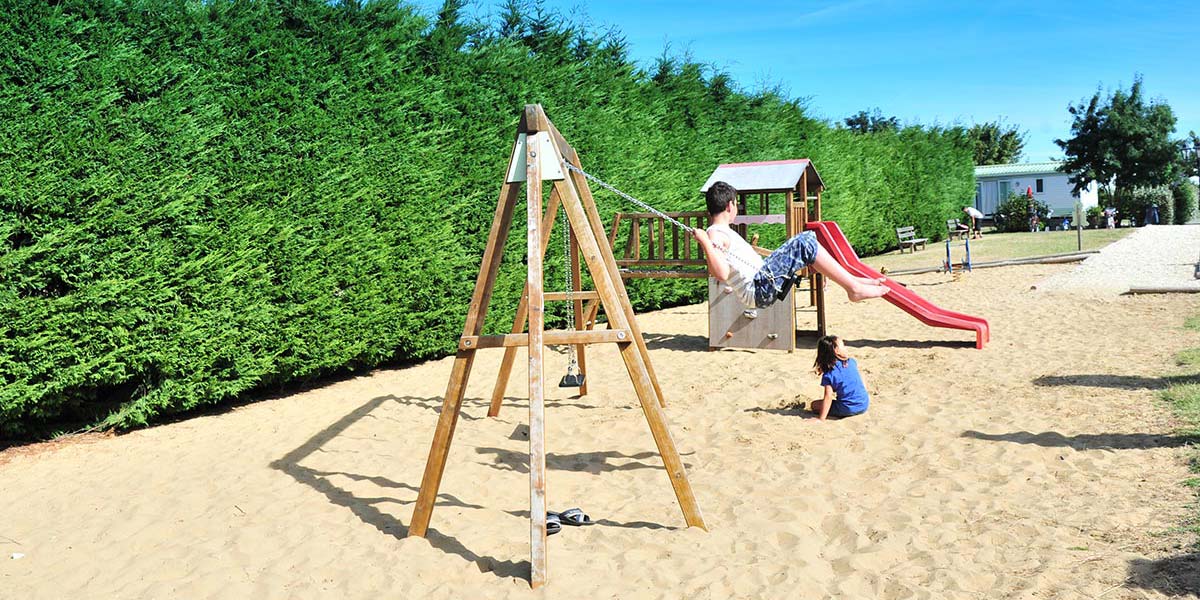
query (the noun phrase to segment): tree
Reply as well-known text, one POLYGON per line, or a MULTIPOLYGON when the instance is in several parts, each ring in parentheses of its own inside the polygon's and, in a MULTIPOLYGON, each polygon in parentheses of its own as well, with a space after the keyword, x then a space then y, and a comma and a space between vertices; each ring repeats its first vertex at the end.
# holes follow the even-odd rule
POLYGON ((466 3, 465 0, 444 0, 442 7, 438 12, 434 26, 428 33, 420 50, 422 58, 426 64, 432 67, 441 61, 456 58, 473 31, 461 23, 460 14, 466 3))
POLYGON ((887 131, 898 131, 900 123, 897 117, 883 117, 880 110, 877 108, 870 112, 863 110, 852 116, 844 119, 845 126, 852 131, 859 133, 877 133, 887 131))
POLYGON ((1195 131, 1190 131, 1188 137, 1180 141, 1182 160, 1182 177, 1195 176, 1200 176, 1200 138, 1195 131))
POLYGON ((1174 130, 1176 119, 1170 106, 1163 100, 1145 101, 1142 91, 1142 78, 1137 76, 1128 92, 1119 88, 1104 99, 1098 90, 1089 101, 1067 106, 1073 118, 1070 140, 1054 140, 1066 155, 1066 160, 1059 170, 1071 174, 1070 181, 1077 193, 1095 180, 1111 191, 1137 186, 1155 186, 1171 183, 1182 171, 1179 155, 1180 144, 1169 137, 1174 130))
POLYGON ((966 132, 972 144, 974 155, 974 162, 976 166, 985 165, 1004 164, 1016 162, 1021 156, 1025 142, 1025 133, 1021 131, 1015 126, 1005 126, 1002 122, 998 121, 972 125, 966 132))

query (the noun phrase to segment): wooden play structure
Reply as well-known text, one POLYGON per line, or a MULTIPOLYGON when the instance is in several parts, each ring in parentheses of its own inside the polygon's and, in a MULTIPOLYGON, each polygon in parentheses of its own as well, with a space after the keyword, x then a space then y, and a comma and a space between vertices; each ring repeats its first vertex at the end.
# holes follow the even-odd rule
MULTIPOLYGON (((623 278, 707 278, 709 282, 709 349, 743 348, 795 350, 797 300, 794 288, 785 299, 765 309, 747 309, 727 286, 708 276, 705 259, 694 239, 679 227, 667 229, 663 212, 615 213, 608 241, 618 251, 617 245, 624 239, 623 257, 616 260, 623 278)), ((750 227, 768 224, 784 224, 787 238, 805 231, 810 222, 820 221, 823 183, 810 159, 723 164, 715 169, 701 189, 703 193, 716 181, 725 181, 738 190, 739 215, 731 227, 753 244, 759 253, 765 256, 771 251, 757 246, 757 237, 750 227)), ((825 335, 826 323, 823 275, 806 270, 810 306, 816 309, 816 335, 825 335)), ((705 227, 709 224, 707 211, 664 213, 688 226, 705 227)))
POLYGON ((707 528, 667 426, 662 392, 649 360, 648 353, 585 176, 578 156, 549 120, 540 105, 526 105, 519 123, 516 139, 503 184, 438 421, 409 530, 410 536, 426 536, 476 352, 482 349, 504 347, 506 351, 489 415, 498 413, 517 347, 527 347, 528 357, 531 583, 536 589, 548 579, 546 539, 546 453, 544 439, 544 391, 543 354, 545 345, 570 345, 579 354, 581 371, 585 344, 616 343, 688 526, 707 528), (526 189, 527 281, 511 334, 480 336, 522 185, 526 189), (573 281, 565 293, 543 291, 543 260, 560 207, 570 230, 567 239, 573 281), (544 302, 568 300, 576 327, 558 331, 544 329, 544 302), (593 279, 595 290, 580 289, 580 255, 593 279), (596 312, 602 307, 608 319, 608 330, 592 330, 596 312), (544 198, 543 181, 553 181, 548 201, 544 198))

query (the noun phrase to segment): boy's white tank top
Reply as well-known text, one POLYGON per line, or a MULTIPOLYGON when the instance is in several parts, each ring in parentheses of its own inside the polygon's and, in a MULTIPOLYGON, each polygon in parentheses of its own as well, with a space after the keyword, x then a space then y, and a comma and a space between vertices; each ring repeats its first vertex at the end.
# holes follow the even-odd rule
POLYGON ((731 271, 727 284, 732 287, 739 298, 746 306, 752 308, 756 306, 754 294, 754 277, 763 265, 763 258, 755 252, 753 248, 747 241, 725 224, 714 224, 705 229, 710 235, 714 232, 721 232, 729 241, 726 259, 731 271))

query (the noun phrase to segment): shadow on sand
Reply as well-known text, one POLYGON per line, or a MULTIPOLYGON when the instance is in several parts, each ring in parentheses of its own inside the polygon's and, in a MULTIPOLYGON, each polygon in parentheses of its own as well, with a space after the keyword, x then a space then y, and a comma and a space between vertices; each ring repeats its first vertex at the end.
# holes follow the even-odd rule
POLYGON ((1080 374, 1078 375, 1044 376, 1032 380, 1034 385, 1051 387, 1058 386, 1096 387, 1131 390, 1161 390, 1173 385, 1195 384, 1200 383, 1200 375, 1152 377, 1129 375, 1080 374))
POLYGON ((1038 445, 1044 447, 1068 447, 1078 450, 1098 449, 1103 450, 1121 450, 1182 447, 1200 440, 1193 437, 1185 436, 1141 433, 1085 434, 1068 436, 1055 432, 1046 432, 1036 433, 1025 431, 995 434, 990 434, 969 430, 962 433, 962 437, 977 439, 987 441, 999 441, 1022 444, 1038 445))
POLYGON ((926 349, 938 347, 975 349, 975 341, 937 340, 902 340, 890 339, 884 340, 862 339, 850 340, 842 340, 846 346, 853 347, 888 348, 919 349, 926 349))
MULTIPOLYGON (((387 402, 424 406, 440 410, 441 398, 394 397, 389 395, 372 399, 318 433, 303 444, 269 465, 301 483, 324 495, 332 504, 344 507, 364 522, 384 534, 400 539, 408 537, 409 527, 398 519, 382 511, 379 507, 385 504, 412 504, 416 501, 403 501, 392 498, 359 497, 331 482, 330 476, 344 476, 356 481, 371 481, 382 487, 407 490, 415 493, 420 490, 417 486, 376 476, 313 469, 299 464, 307 457, 322 450, 323 446, 340 435, 357 422, 371 416, 372 411, 387 402)), ((530 574, 530 561, 501 561, 475 553, 453 538, 440 533, 432 527, 426 531, 426 538, 435 549, 459 556, 477 566, 481 572, 491 571, 501 578, 511 577, 528 579, 530 574)), ((478 509, 483 507, 463 501, 449 494, 439 493, 435 505, 478 509)))
POLYGON ((1128 567, 1126 586, 1157 591, 1172 598, 1193 597, 1200 596, 1200 552, 1193 552, 1156 560, 1136 559, 1132 560, 1128 567))
MULTIPOLYGON (((600 451, 594 452, 563 454, 548 452, 546 456, 547 470, 578 472, 597 474, 607 472, 626 471, 644 469, 664 469, 663 465, 638 461, 659 457, 657 452, 645 452, 629 455, 614 451, 600 451)), ((482 455, 493 455, 493 461, 478 463, 503 471, 510 471, 527 474, 529 472, 528 461, 529 456, 526 452, 497 448, 477 448, 476 452, 482 455)), ((692 468, 691 464, 683 462, 685 468, 692 468)), ((689 455, 681 452, 681 456, 689 455)))

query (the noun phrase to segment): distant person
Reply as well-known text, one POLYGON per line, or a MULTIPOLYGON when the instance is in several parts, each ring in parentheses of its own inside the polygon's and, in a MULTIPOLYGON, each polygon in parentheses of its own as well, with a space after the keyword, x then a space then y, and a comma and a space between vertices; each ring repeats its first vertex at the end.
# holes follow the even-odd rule
POLYGON ((1159 209, 1157 204, 1151 204, 1146 208, 1144 224, 1147 225, 1159 225, 1159 209))
POLYGON ((765 308, 786 297, 798 277, 797 272, 809 266, 831 279, 845 290, 850 300, 855 302, 885 295, 891 290, 883 284, 884 279, 873 279, 853 276, 820 246, 812 232, 802 232, 787 240, 764 260, 744 238, 729 227, 737 215, 737 190, 727 183, 719 180, 706 191, 706 201, 711 223, 707 230, 699 228, 693 229, 693 235, 705 253, 709 273, 733 289, 748 308, 765 308))
POLYGON ((812 402, 810 409, 822 422, 829 417, 847 417, 862 414, 869 408, 869 397, 865 381, 859 370, 855 359, 850 357, 842 340, 837 335, 826 335, 818 341, 814 371, 822 376, 821 383, 824 389, 824 398, 812 402))
POLYGON ((1115 220, 1118 213, 1117 209, 1110 206, 1104 209, 1103 213, 1105 217, 1106 229, 1115 229, 1115 220))
POLYGON ((972 239, 978 239, 982 237, 981 227, 984 216, 982 212, 972 206, 963 207, 963 212, 970 218, 970 224, 968 228, 968 232, 971 233, 972 239))
POLYGON ((1028 207, 1029 222, 1030 232, 1036 232, 1040 230, 1040 220, 1033 194, 1032 187, 1027 187, 1027 192, 1026 192, 1028 207))

